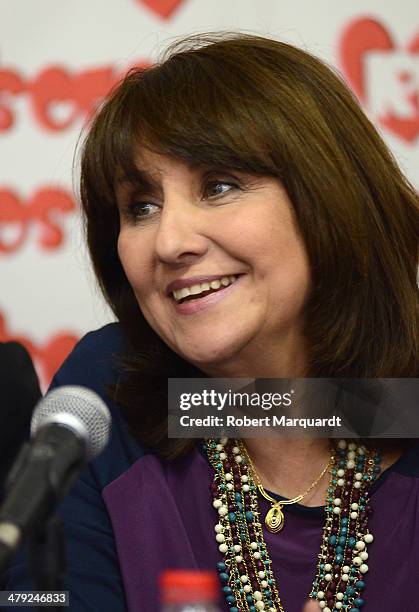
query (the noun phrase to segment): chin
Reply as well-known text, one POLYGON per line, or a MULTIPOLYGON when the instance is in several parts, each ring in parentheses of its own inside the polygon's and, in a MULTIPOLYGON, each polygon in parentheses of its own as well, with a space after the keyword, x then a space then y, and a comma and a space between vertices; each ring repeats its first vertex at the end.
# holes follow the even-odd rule
POLYGON ((227 342, 225 337, 223 343, 205 343, 204 339, 200 340, 200 346, 188 347, 179 352, 183 358, 211 376, 214 371, 217 371, 216 377, 229 377, 228 371, 231 371, 231 367, 238 358, 241 349, 246 344, 235 341, 227 342), (225 374, 222 373, 225 368, 225 374))

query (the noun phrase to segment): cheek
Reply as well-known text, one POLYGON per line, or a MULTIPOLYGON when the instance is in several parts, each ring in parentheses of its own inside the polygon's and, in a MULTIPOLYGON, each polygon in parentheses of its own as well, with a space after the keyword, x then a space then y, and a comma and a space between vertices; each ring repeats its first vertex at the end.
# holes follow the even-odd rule
POLYGON ((283 281, 288 288, 288 298, 290 305, 294 305, 295 308, 302 308, 307 301, 311 290, 311 274, 308 259, 304 250, 296 249, 293 254, 289 259, 287 268, 284 272, 284 277, 283 281))
POLYGON ((121 232, 118 238, 117 249, 120 261, 129 282, 137 294, 143 283, 147 281, 147 263, 144 250, 144 244, 138 241, 135 236, 128 232, 121 232))
POLYGON ((307 254, 303 243, 297 236, 292 239, 284 241, 282 247, 277 251, 276 256, 278 263, 277 267, 278 271, 283 277, 283 281, 289 286, 301 291, 310 286, 311 278, 310 266, 307 254))
POLYGON ((118 237, 117 246, 117 250, 120 261, 126 275, 127 275, 128 279, 131 284, 131 267, 130 263, 132 258, 130 254, 130 243, 126 238, 126 234, 120 233, 118 237))
POLYGON ((310 264, 304 243, 292 223, 288 222, 272 224, 264 245, 264 251, 259 260, 261 263, 260 272, 265 281, 268 277, 272 280, 269 283, 275 303, 285 303, 296 306, 306 302, 311 286, 311 277, 310 264))

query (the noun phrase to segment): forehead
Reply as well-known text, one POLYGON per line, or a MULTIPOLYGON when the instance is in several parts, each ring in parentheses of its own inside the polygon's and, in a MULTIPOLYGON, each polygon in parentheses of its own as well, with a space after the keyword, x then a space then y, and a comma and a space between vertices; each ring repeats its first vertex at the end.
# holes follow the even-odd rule
POLYGON ((139 171, 152 177, 158 179, 170 172, 180 168, 191 171, 195 170, 199 167, 196 163, 194 168, 193 165, 182 160, 170 157, 161 153, 147 149, 141 148, 136 153, 134 157, 134 162, 139 171))
POLYGON ((129 168, 124 169, 120 168, 117 174, 116 181, 117 186, 132 185, 151 185, 160 184, 165 177, 183 177, 199 178, 205 173, 212 170, 226 170, 227 168, 221 168, 218 163, 202 163, 195 161, 185 160, 169 156, 141 146, 133 155, 132 161, 129 168))

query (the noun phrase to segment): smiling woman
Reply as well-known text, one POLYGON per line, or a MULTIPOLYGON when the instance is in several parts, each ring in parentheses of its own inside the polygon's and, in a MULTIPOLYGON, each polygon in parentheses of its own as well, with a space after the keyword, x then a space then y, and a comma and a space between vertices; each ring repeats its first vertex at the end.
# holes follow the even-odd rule
POLYGON ((290 367, 298 375, 333 377, 409 377, 417 374, 418 334, 417 257, 418 215, 417 196, 348 89, 330 69, 309 54, 281 42, 253 36, 220 34, 194 37, 174 44, 154 68, 133 70, 101 109, 85 142, 82 164, 82 198, 89 246, 97 276, 105 296, 132 342, 129 370, 139 371, 118 387, 118 397, 131 424, 144 441, 152 440, 167 457, 186 445, 166 438, 166 399, 160 395, 168 376, 218 375, 223 376, 287 376, 290 367), (168 282, 194 284, 213 276, 239 275, 238 284, 225 291, 226 302, 215 296, 178 305, 165 293, 168 282), (154 405, 152 420, 142 414, 136 399, 140 395, 154 405), (204 308, 206 301, 216 300, 215 308, 204 308))
POLYGON ((230 377, 275 376, 281 371, 283 376, 303 375, 306 368, 302 313, 309 291, 310 279, 309 266, 303 243, 296 226, 292 206, 283 188, 277 179, 231 171, 228 179, 225 173, 190 167, 184 162, 143 150, 137 158, 137 164, 149 174, 154 171, 154 190, 145 191, 140 195, 120 195, 120 231, 118 241, 119 259, 145 319, 161 340, 177 354, 210 376, 230 377))
MULTIPOLYGON (((243 34, 197 36, 174 44, 155 67, 132 70, 104 103, 91 126, 83 147, 81 193, 89 248, 97 278, 118 322, 86 336, 57 374, 53 385, 79 384, 94 388, 110 406, 114 423, 111 441, 104 454, 91 465, 63 505, 69 544, 69 577, 73 610, 149 611, 158 609, 157 575, 166 567, 218 568, 222 609, 231 612, 300 612, 308 596, 325 612, 359 612, 366 598, 368 611, 408 610, 419 597, 417 570, 419 563, 419 445, 299 438, 179 440, 168 438, 167 378, 297 378, 416 377, 418 373, 418 297, 417 284, 419 212, 417 195, 347 88, 329 68, 308 53, 281 42, 243 34)), ((22 586, 20 567, 14 567, 8 589, 22 586)))

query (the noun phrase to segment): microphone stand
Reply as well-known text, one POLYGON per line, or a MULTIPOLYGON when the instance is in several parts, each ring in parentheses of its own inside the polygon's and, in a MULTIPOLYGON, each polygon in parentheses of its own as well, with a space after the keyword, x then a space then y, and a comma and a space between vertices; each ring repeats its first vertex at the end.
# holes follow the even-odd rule
MULTIPOLYGON (((40 523, 37 528, 32 530, 28 537, 28 566, 29 572, 34 584, 35 590, 40 591, 59 591, 63 590, 63 583, 66 571, 66 563, 64 529, 63 522, 61 518, 57 515, 53 515, 40 523)), ((62 606, 47 606, 51 612, 58 612, 62 606)), ((42 612, 46 607, 38 607, 38 611, 42 612)))

